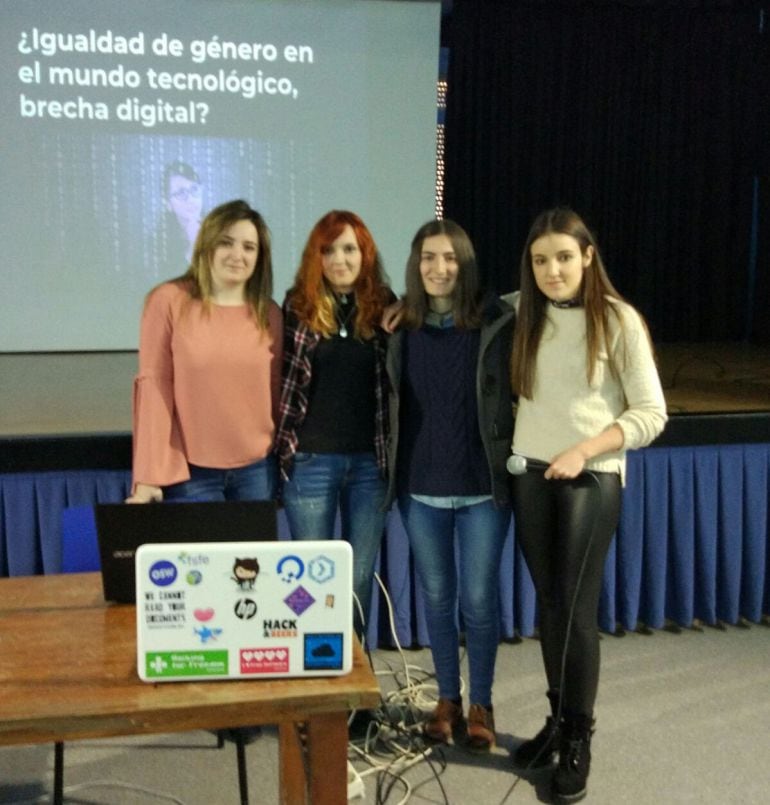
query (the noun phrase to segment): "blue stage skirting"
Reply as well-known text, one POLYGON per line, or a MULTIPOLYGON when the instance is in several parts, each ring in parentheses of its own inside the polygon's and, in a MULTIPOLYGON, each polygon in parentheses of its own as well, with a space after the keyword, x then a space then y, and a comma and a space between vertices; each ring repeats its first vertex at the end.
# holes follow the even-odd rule
MULTIPOLYGON (((708 624, 737 622, 742 618, 755 623, 770 611, 769 486, 770 444, 648 448, 630 454, 621 522, 607 560, 599 616, 600 628, 609 632, 645 625, 658 629, 669 621, 687 627, 697 620, 708 624)), ((118 470, 0 473, 0 576, 61 572, 61 512, 67 506, 120 501, 128 494, 129 472, 118 470)), ((408 543, 397 511, 390 514, 378 569, 392 601, 396 633, 402 645, 429 644, 419 590, 409 558, 408 543)), ((501 620, 503 637, 531 636, 537 624, 533 585, 511 527, 501 569, 501 620)), ((378 596, 374 603, 369 638, 372 644, 392 645, 386 603, 378 596)), ((281 537, 288 535, 285 519, 280 517, 281 537)))

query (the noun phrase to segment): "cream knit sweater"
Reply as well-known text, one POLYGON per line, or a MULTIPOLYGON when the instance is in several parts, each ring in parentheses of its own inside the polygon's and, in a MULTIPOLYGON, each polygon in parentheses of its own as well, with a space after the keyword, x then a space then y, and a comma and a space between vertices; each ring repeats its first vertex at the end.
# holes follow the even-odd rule
MULTIPOLYGON (((584 308, 558 308, 549 305, 546 323, 537 356, 533 400, 520 397, 513 441, 513 452, 548 463, 566 449, 603 431, 615 422, 624 432, 623 450, 598 456, 586 463, 586 469, 619 473, 625 483, 625 451, 647 446, 660 434, 667 420, 665 401, 649 341, 638 313, 628 304, 612 300, 624 323, 624 334, 611 315, 609 350, 618 369, 618 376, 611 374, 607 353, 601 354, 590 385, 586 375, 586 321, 584 308)), ((518 293, 514 301, 518 308, 518 293)))

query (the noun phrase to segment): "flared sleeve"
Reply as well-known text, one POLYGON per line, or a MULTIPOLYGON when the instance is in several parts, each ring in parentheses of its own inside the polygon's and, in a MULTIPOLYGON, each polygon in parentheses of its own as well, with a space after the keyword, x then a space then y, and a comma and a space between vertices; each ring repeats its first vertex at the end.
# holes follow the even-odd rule
POLYGON ((189 476, 188 464, 175 407, 172 344, 173 330, 184 290, 169 283, 156 288, 148 297, 141 321, 138 373, 134 381, 133 394, 133 489, 138 482, 161 486, 186 480, 189 476))

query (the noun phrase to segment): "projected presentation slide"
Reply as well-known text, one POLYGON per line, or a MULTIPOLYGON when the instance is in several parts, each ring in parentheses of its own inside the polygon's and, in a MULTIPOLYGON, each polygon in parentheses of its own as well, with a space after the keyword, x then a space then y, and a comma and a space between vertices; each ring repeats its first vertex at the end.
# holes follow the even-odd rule
POLYGON ((0 352, 135 350, 144 296, 155 284, 185 272, 200 221, 213 206, 240 197, 262 212, 272 232, 276 299, 280 303, 294 276, 307 234, 317 219, 332 208, 351 209, 363 217, 374 235, 395 288, 400 288, 410 240, 419 225, 434 216, 436 104, 440 3, 361 0, 271 0, 230 2, 223 0, 1 0, 0 81, 3 114, 0 120, 0 222, 7 251, 0 331, 0 352))

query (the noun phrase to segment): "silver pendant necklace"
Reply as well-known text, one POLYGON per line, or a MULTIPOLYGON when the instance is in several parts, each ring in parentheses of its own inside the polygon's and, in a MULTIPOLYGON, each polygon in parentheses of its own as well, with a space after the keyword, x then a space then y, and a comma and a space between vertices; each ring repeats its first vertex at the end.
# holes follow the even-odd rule
MULTIPOLYGON (((348 332, 347 325, 355 310, 355 305, 354 303, 343 319, 340 315, 340 311, 338 306, 335 306, 335 317, 337 320, 339 326, 338 333, 341 338, 348 338, 348 332)), ((347 301, 346 295, 342 297, 342 301, 347 301)))

